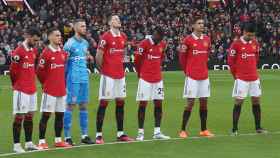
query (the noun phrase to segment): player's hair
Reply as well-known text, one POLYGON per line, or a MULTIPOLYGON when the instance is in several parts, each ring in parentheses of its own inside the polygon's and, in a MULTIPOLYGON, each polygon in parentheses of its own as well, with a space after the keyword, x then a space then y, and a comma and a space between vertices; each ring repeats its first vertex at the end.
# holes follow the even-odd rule
POLYGON ((31 36, 35 36, 35 35, 40 37, 41 35, 40 30, 38 28, 34 27, 31 27, 25 30, 25 32, 26 34, 31 36))
POLYGON ((159 35, 164 36, 165 32, 163 28, 159 26, 156 26, 153 30, 154 33, 158 33, 159 35))
POLYGON ((113 16, 119 16, 116 14, 112 14, 108 15, 107 21, 108 23, 111 22, 113 16))
POLYGON ((204 20, 204 18, 202 16, 198 15, 196 16, 194 16, 191 21, 192 24, 194 24, 199 20, 204 20))
POLYGON ((80 22, 87 22, 83 19, 82 19, 78 18, 80 19, 75 19, 73 22, 74 25, 80 22))
POLYGON ((243 27, 243 31, 253 33, 257 32, 256 31, 256 26, 254 22, 248 22, 244 24, 243 27))
POLYGON ((54 32, 55 31, 60 31, 58 28, 54 27, 50 28, 47 30, 47 36, 48 36, 54 32))

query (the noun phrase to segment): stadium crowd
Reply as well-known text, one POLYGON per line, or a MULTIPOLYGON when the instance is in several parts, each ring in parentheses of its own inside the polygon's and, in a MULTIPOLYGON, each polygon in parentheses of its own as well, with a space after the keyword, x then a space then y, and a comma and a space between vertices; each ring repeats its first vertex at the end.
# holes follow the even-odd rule
POLYGON ((100 34, 109 28, 106 22, 106 18, 109 13, 116 13, 120 15, 123 25, 122 29, 127 34, 129 41, 126 59, 127 62, 133 60, 133 55, 136 44, 150 32, 150 29, 158 25, 162 26, 166 32, 166 39, 169 44, 166 57, 164 62, 177 62, 177 55, 176 50, 181 36, 191 32, 191 28, 190 21, 193 15, 199 14, 203 14, 205 18, 207 26, 207 34, 209 34, 212 40, 211 59, 219 62, 224 63, 226 58, 226 52, 230 43, 236 36, 240 35, 242 23, 251 20, 255 20, 258 28, 257 37, 261 44, 261 57, 272 56, 276 58, 280 57, 280 1, 272 0, 235 0, 230 3, 223 3, 215 8, 209 7, 205 0, 124 0, 120 1, 116 0, 48 0, 44 1, 36 0, 30 0, 29 3, 36 13, 34 16, 25 8, 19 11, 14 8, 7 7, 3 4, 0 5, 0 65, 9 64, 8 54, 22 39, 23 30, 30 26, 37 26, 42 32, 42 41, 40 45, 42 46, 46 40, 46 29, 52 26, 58 27, 62 32, 65 40, 72 35, 72 20, 76 18, 82 18, 87 20, 88 32, 87 38, 91 45, 91 53, 95 53, 100 34))

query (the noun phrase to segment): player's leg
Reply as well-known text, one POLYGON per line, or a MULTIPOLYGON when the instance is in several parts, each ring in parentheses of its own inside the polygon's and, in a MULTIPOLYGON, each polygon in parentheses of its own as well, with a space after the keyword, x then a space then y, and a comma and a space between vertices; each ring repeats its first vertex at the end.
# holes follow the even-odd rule
POLYGON ((200 105, 200 111, 199 109, 201 124, 201 129, 200 136, 204 136, 209 137, 215 136, 207 129, 207 125, 208 105, 208 97, 210 97, 210 84, 209 79, 205 79, 207 80, 202 80, 198 82, 199 84, 198 90, 198 94, 200 105))
POLYGON ((74 108, 77 103, 78 93, 79 95, 79 89, 80 87, 78 83, 73 83, 69 82, 68 84, 67 82, 67 97, 66 101, 67 103, 66 110, 64 114, 64 132, 65 140, 68 144, 73 145, 74 145, 74 141, 73 143, 71 136, 72 116, 72 113, 74 108))
POLYGON ((124 118, 124 110, 125 100, 124 100, 126 96, 126 87, 125 78, 121 78, 123 79, 118 79, 114 80, 114 95, 116 106, 115 112, 117 127, 117 140, 120 141, 132 141, 133 139, 127 136, 124 132, 124 124, 123 126, 124 118))
POLYGON ((183 98, 187 98, 187 104, 184 109, 182 121, 181 132, 179 133, 179 137, 183 138, 187 138, 188 137, 188 133, 186 132, 186 128, 190 117, 191 115, 192 110, 195 102, 195 98, 197 97, 198 88, 198 84, 197 81, 194 80, 188 77, 188 79, 186 76, 185 83, 183 97, 183 98))
POLYGON ((170 137, 163 134, 161 131, 160 126, 161 128, 162 112, 162 102, 164 99, 164 94, 163 81, 160 81, 160 82, 152 84, 152 99, 154 103, 154 115, 155 123, 154 134, 153 138, 156 139, 170 139, 170 137))
POLYGON ((62 137, 63 123, 64 114, 66 107, 66 96, 62 96, 64 97, 56 97, 55 110, 55 120, 54 124, 55 134, 55 147, 70 147, 73 146, 69 144, 64 142, 62 139, 62 137))
POLYGON ((113 80, 109 77, 103 75, 102 74, 100 78, 99 95, 99 104, 96 117, 96 144, 103 144, 104 142, 102 134, 102 130, 103 124, 104 119, 107 106, 108 106, 109 100, 113 98, 113 80))
POLYGON ((14 120, 12 125, 13 127, 13 143, 14 141, 13 151, 17 153, 22 153, 26 151, 22 148, 22 147, 20 143, 20 137, 21 133, 22 123, 24 119, 24 114, 27 112, 22 110, 27 108, 22 106, 24 106, 24 104, 22 104, 22 93, 18 91, 14 90, 13 93, 13 110, 14 120))
POLYGON ((42 94, 42 95, 40 111, 41 113, 41 117, 39 125, 39 143, 38 147, 41 149, 48 149, 48 145, 45 139, 45 136, 47 127, 47 123, 50 117, 52 112, 54 112, 55 102, 55 97, 53 97, 45 93, 42 94))
POLYGON ((141 141, 145 140, 144 139, 144 128, 145 114, 146 108, 148 104, 148 100, 152 99, 151 98, 151 84, 141 79, 139 79, 137 92, 136 99, 139 103, 138 110, 138 134, 136 138, 136 140, 141 141))
POLYGON ((26 140, 25 146, 26 150, 33 151, 31 150, 36 150, 40 149, 34 144, 33 144, 32 140, 33 128, 33 117, 36 110, 37 112, 37 94, 35 93, 31 95, 27 95, 26 99, 27 98, 28 98, 27 101, 28 108, 28 112, 29 113, 25 114, 23 125, 25 133, 25 142, 26 140))
POLYGON ((81 83, 80 86, 80 90, 79 95, 77 101, 78 99, 79 109, 80 113, 79 114, 80 125, 81 133, 81 142, 84 144, 92 144, 94 143, 88 135, 88 113, 87 109, 89 90, 89 84, 87 83, 81 83))
POLYGON ((24 118, 24 114, 16 114, 14 115, 13 130, 13 138, 14 146, 13 148, 14 152, 18 153, 22 153, 26 151, 22 148, 22 147, 20 143, 20 139, 22 124, 24 118))
POLYGON ((233 110, 232 119, 233 120, 232 123, 233 125, 232 130, 232 134, 233 136, 238 135, 238 124, 241 112, 243 102, 246 97, 248 93, 248 90, 249 84, 246 82, 238 79, 236 80, 235 81, 233 90, 232 95, 235 99, 233 110))
POLYGON ((249 95, 251 96, 252 108, 252 112, 254 117, 255 123, 255 128, 257 133, 267 133, 267 131, 261 127, 261 107, 260 103, 261 89, 260 82, 259 80, 255 80, 257 81, 250 82, 249 91, 249 95))

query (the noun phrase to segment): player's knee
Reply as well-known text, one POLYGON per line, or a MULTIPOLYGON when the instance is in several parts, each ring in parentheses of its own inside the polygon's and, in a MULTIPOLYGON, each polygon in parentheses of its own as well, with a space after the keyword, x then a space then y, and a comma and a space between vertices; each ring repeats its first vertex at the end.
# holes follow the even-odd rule
POLYGON ((243 104, 244 100, 245 99, 240 99, 236 98, 235 101, 235 105, 237 105, 241 106, 243 104))
POLYGON ((33 117, 33 113, 27 113, 24 118, 26 121, 32 121, 33 117))
POLYGON ((117 98, 115 102, 116 102, 116 106, 119 107, 123 107, 125 103, 124 99, 120 98, 117 98))
POLYGON ((79 105, 79 109, 83 111, 86 110, 87 110, 87 104, 84 103, 79 105))
POLYGON ((14 122, 20 124, 21 124, 24 118, 24 116, 20 114, 16 114, 18 115, 15 115, 14 122))
POLYGON ((66 108, 67 111, 73 111, 75 105, 73 104, 68 104, 66 108))
POLYGON ((252 97, 251 100, 253 105, 259 105, 260 103, 260 98, 258 97, 252 97))
POLYGON ((154 103, 155 107, 162 107, 162 100, 154 100, 154 103))
POLYGON ((107 100, 101 99, 99 105, 101 107, 105 107, 105 109, 108 105, 109 101, 107 100))
POLYGON ((49 112, 43 112, 42 114, 42 118, 47 118, 48 119, 51 115, 51 113, 49 112))
POLYGON ((147 107, 148 103, 148 101, 140 101, 139 103, 139 107, 147 107))

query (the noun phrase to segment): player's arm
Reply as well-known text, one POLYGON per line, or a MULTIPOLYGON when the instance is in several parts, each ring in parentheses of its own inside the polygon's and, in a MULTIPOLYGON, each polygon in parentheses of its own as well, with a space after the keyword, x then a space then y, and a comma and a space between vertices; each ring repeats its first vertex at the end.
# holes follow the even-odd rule
POLYGON ((188 50, 187 41, 188 40, 185 39, 181 40, 181 42, 178 48, 179 64, 180 62, 181 67, 183 70, 185 74, 186 74, 185 70, 187 62, 187 52, 188 50))
POLYGON ((39 60, 37 70, 37 76, 41 84, 43 84, 46 78, 48 72, 47 71, 47 56, 45 51, 43 51, 43 52, 39 58, 39 60))
POLYGON ((13 86, 16 81, 18 77, 18 71, 21 58, 20 56, 20 52, 19 52, 15 50, 16 51, 12 51, 10 56, 11 58, 10 73, 10 77, 12 84, 13 86))
POLYGON ((143 55, 145 51, 144 43, 142 41, 138 46, 136 53, 135 54, 134 53, 135 57, 134 63, 135 67, 138 77, 140 77, 140 70, 142 65, 143 59, 143 55))
POLYGON ((260 44, 258 42, 256 45, 256 62, 257 66, 259 62, 260 50, 260 44))
POLYGON ((96 56, 96 64, 98 69, 101 70, 103 61, 103 57, 107 44, 107 42, 104 37, 102 37, 98 45, 96 56))
POLYGON ((237 52, 235 47, 237 46, 233 43, 230 47, 229 51, 228 49, 227 61, 230 68, 231 73, 235 80, 236 77, 235 75, 236 69, 236 58, 237 52))

